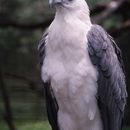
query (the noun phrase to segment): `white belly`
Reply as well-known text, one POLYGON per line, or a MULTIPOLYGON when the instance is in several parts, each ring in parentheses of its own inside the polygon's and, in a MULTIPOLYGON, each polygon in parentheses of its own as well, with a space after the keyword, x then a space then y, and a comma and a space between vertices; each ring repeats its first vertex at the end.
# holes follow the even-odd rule
POLYGON ((49 78, 51 81, 51 85, 53 89, 56 98, 59 106, 58 119, 58 121, 60 125, 61 130, 102 130, 102 128, 100 116, 96 98, 97 90, 97 72, 93 65, 91 63, 89 59, 89 56, 85 52, 81 57, 77 55, 78 58, 72 57, 70 54, 69 59, 61 57, 62 49, 61 52, 53 53, 53 56, 49 57, 50 56, 46 56, 45 62, 43 68, 42 67, 43 73, 43 80, 45 80, 49 78))
MULTIPOLYGON (((97 80, 98 74, 96 69, 92 64, 90 60, 88 52, 87 53, 86 35, 85 31, 81 32, 76 30, 74 31, 75 27, 73 29, 74 32, 77 32, 70 36, 66 36, 67 38, 68 39, 64 39, 64 35, 57 33, 58 31, 54 33, 50 34, 51 35, 48 39, 48 43, 46 47, 46 55, 43 66, 42 67, 42 79, 45 81, 50 80, 51 82, 51 86, 54 92, 59 108, 58 116, 58 120, 60 128, 60 130, 102 130, 102 124, 96 98, 97 90, 97 80), (78 36, 81 35, 79 40, 78 36)), ((67 27, 63 30, 68 32, 67 27)))

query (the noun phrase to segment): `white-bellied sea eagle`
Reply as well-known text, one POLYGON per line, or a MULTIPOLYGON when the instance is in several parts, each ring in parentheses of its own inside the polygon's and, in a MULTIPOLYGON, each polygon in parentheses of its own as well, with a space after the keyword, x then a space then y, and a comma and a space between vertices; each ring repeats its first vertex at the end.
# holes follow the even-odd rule
POLYGON ((85 0, 49 0, 49 4, 56 8, 55 17, 51 24, 45 32, 39 44, 38 49, 40 57, 41 67, 41 76, 44 83, 47 111, 49 121, 53 130, 122 130, 122 121, 124 113, 124 108, 126 104, 126 98, 127 96, 123 63, 120 49, 118 47, 114 41, 101 26, 92 24, 90 19, 89 10, 88 6, 85 0))

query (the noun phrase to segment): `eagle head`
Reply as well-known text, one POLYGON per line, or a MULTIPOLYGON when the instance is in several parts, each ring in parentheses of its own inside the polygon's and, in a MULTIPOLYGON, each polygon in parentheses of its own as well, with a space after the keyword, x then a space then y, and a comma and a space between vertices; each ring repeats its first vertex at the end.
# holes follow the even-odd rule
POLYGON ((49 0, 50 7, 51 6, 66 6, 71 4, 75 1, 77 0, 49 0))
POLYGON ((87 11, 88 9, 88 8, 87 4, 85 0, 49 0, 49 5, 52 7, 56 7, 56 10, 58 8, 62 9, 75 10, 79 10, 87 7, 87 11))

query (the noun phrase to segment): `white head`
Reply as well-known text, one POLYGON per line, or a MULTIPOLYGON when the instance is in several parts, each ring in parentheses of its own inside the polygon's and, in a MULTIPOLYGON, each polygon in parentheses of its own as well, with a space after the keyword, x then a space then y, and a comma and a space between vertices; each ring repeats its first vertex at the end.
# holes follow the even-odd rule
POLYGON ((50 6, 54 6, 56 9, 56 11, 62 11, 60 12, 64 11, 69 12, 74 11, 78 11, 83 10, 88 13, 86 14, 89 14, 89 9, 87 4, 85 0, 49 0, 49 2, 50 6))

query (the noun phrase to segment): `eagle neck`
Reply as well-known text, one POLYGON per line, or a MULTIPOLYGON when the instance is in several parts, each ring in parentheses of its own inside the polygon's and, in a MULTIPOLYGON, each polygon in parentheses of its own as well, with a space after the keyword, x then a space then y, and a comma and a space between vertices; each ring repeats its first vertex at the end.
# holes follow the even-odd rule
POLYGON ((62 21, 60 22, 69 21, 67 20, 72 19, 74 21, 79 20, 84 23, 88 25, 91 25, 91 23, 89 10, 88 7, 85 11, 85 9, 73 10, 61 9, 57 9, 55 16, 55 20, 62 21))

